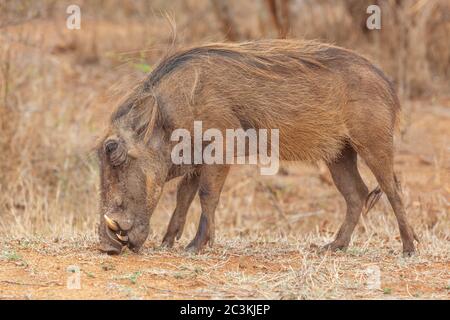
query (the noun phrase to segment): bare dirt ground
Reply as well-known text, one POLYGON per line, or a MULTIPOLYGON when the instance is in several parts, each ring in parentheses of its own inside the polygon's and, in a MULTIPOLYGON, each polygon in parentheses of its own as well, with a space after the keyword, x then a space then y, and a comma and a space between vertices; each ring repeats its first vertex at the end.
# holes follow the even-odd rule
POLYGON ((233 243, 221 242, 216 248, 198 256, 185 255, 181 250, 170 251, 159 251, 146 247, 140 255, 130 253, 113 257, 99 254, 91 241, 63 241, 59 243, 46 243, 42 241, 15 240, 4 246, 11 249, 0 265, 0 298, 29 299, 211 299, 252 298, 287 299, 318 298, 434 298, 447 299, 449 294, 449 285, 442 279, 449 279, 448 259, 428 256, 409 259, 400 258, 388 248, 353 249, 345 253, 317 254, 314 250, 293 244, 247 242, 243 241, 233 243), (67 283, 74 274, 70 272, 70 266, 79 266, 81 289, 67 289, 67 283), (379 288, 367 286, 373 277, 374 268, 380 268, 381 283, 379 288))
MULTIPOLYGON (((98 175, 95 159, 88 154, 94 138, 101 130, 101 123, 126 90, 124 83, 143 76, 152 65, 134 63, 143 47, 169 41, 153 19, 145 30, 141 24, 123 23, 112 24, 98 23, 92 29, 86 21, 81 32, 70 33, 59 26, 65 21, 27 23, 18 27, 4 28, 1 40, 2 66, 12 66, 4 78, 10 89, 2 98, 11 108, 0 116, 10 116, 1 138, 7 137, 0 159, 5 184, 0 186, 0 299, 207 299, 211 298, 338 299, 431 299, 450 299, 450 218, 449 209, 450 99, 447 93, 424 99, 403 101, 404 119, 396 143, 396 170, 401 181, 408 217, 421 240, 416 257, 402 258, 399 234, 394 215, 385 197, 359 223, 347 252, 323 253, 316 249, 332 240, 345 214, 345 203, 336 190, 324 165, 307 165, 283 166, 282 173, 269 177, 259 176, 256 167, 235 167, 226 182, 217 213, 216 245, 197 255, 186 254, 182 249, 195 234, 200 210, 197 198, 192 205, 183 237, 171 250, 158 248, 174 206, 176 183, 170 182, 151 221, 152 233, 139 255, 126 251, 120 256, 107 256, 97 250, 95 226, 98 221, 97 202, 98 175), (66 285, 79 275, 81 289, 69 289, 66 285)), ((359 163, 363 177, 371 189, 377 184, 363 163, 359 163)), ((148 58, 153 64, 161 53, 154 49, 148 58)))

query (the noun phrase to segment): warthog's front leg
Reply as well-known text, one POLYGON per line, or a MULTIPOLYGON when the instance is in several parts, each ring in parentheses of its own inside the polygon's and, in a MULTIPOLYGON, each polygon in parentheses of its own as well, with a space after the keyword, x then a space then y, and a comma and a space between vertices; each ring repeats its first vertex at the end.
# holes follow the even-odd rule
POLYGON ((186 248, 187 251, 197 252, 201 250, 208 242, 211 247, 214 242, 214 235, 215 231, 214 216, 215 212, 225 180, 229 171, 229 166, 225 165, 205 165, 201 170, 199 186, 199 194, 202 211, 196 236, 186 248))
POLYGON ((188 210, 197 192, 199 183, 199 175, 196 171, 192 173, 188 173, 184 175, 178 186, 177 193, 177 200, 176 207, 173 213, 166 233, 162 242, 162 246, 167 247, 172 247, 174 243, 175 237, 178 241, 183 232, 184 227, 188 210))

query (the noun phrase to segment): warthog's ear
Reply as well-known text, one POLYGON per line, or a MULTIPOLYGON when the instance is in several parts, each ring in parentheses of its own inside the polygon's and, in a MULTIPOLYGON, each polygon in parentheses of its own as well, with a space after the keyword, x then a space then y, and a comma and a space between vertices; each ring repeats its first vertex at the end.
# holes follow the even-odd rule
POLYGON ((113 166, 118 166, 125 162, 125 161, 127 157, 127 151, 123 141, 122 141, 116 137, 111 137, 106 139, 104 146, 105 152, 108 158, 108 159, 113 166))

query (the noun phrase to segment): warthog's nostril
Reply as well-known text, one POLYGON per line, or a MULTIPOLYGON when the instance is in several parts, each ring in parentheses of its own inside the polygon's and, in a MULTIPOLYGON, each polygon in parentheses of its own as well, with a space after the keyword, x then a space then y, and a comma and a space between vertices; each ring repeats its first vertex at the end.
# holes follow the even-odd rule
POLYGON ((108 228, 114 231, 118 231, 120 230, 119 226, 116 221, 115 221, 110 218, 105 214, 104 213, 104 217, 107 227, 108 225, 108 228))
POLYGON ((122 197, 118 196, 117 195, 114 199, 114 203, 117 208, 119 209, 123 209, 123 201, 122 197))

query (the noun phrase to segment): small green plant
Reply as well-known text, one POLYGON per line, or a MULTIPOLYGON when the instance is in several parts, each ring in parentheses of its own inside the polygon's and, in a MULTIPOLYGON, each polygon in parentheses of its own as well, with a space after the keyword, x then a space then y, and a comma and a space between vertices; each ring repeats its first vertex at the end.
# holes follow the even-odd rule
POLYGON ((132 284, 136 284, 139 277, 141 276, 142 272, 140 271, 136 271, 136 272, 129 274, 124 275, 119 277, 113 277, 113 279, 125 279, 129 280, 132 284))
POLYGON ((144 73, 149 73, 152 69, 152 68, 149 64, 143 63, 134 63, 133 66, 138 70, 144 73))
POLYGON ((19 254, 12 250, 13 251, 5 251, 2 253, 2 257, 6 260, 9 261, 21 261, 22 259, 22 258, 19 254))
POLYGON ((2 259, 7 260, 5 261, 15 262, 17 265, 27 267, 28 265, 28 263, 24 260, 22 256, 13 250, 9 251, 3 251, 0 257, 2 259))
POLYGON ((90 278, 95 278, 95 275, 93 273, 83 270, 84 273, 90 278))
POLYGON ((387 295, 392 293, 392 289, 390 288, 383 288, 383 294, 386 294, 387 295))
POLYGON ((135 272, 129 276, 130 281, 134 284, 136 284, 138 277, 142 274, 141 271, 136 271, 138 272, 135 272))

